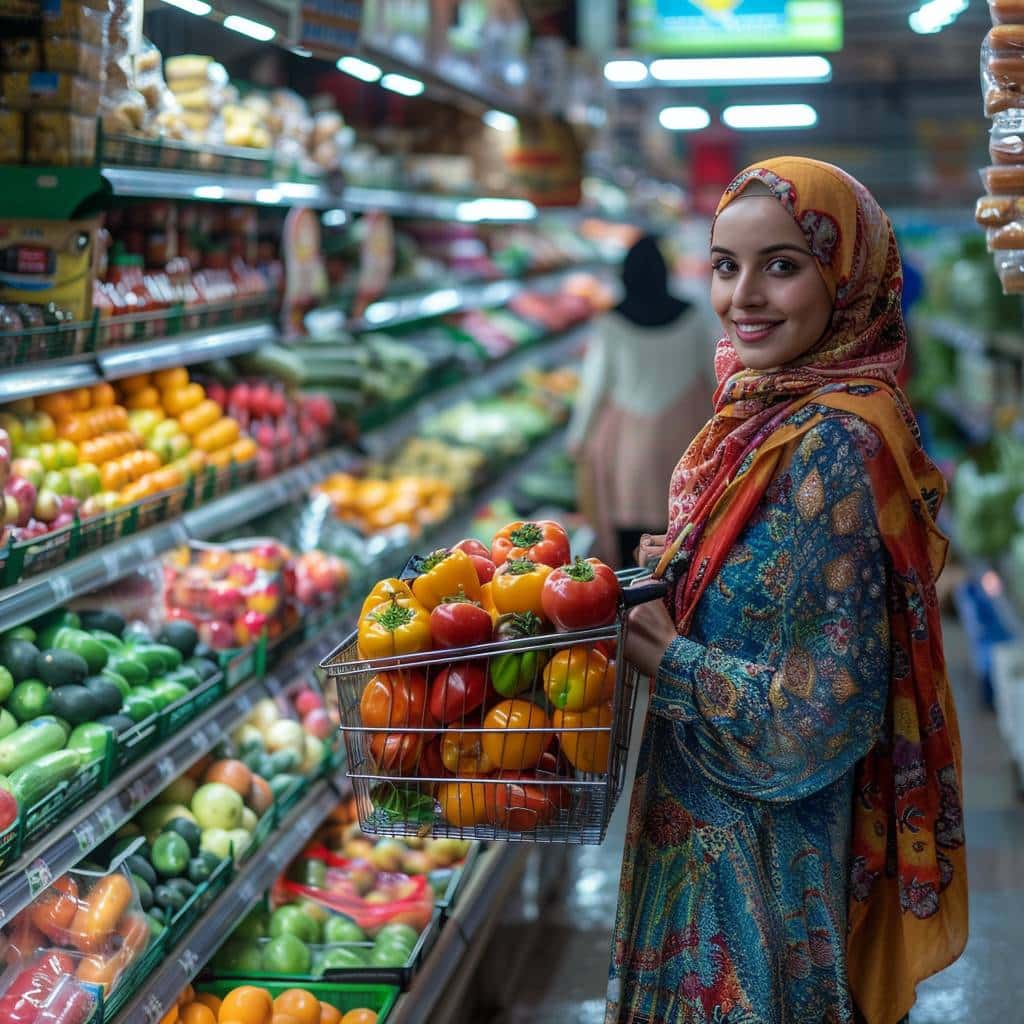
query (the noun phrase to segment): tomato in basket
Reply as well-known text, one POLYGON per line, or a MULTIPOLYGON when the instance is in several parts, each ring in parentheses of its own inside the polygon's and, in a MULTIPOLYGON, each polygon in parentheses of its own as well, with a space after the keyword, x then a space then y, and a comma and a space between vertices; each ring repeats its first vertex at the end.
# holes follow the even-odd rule
POLYGON ((613 571, 596 558, 586 559, 578 557, 570 564, 556 568, 544 582, 541 599, 544 616, 563 632, 596 628, 613 623, 616 619, 621 591, 620 585, 613 571))

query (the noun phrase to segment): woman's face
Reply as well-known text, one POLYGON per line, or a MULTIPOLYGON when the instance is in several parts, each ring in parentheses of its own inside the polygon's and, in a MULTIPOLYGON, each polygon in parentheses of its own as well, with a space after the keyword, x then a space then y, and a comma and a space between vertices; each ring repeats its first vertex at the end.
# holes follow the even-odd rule
POLYGON ((801 230, 780 203, 771 195, 742 196, 724 209, 715 222, 711 251, 712 275, 711 300, 716 312, 741 361, 747 368, 761 370, 778 367, 797 359, 815 346, 830 324, 833 303, 801 230))

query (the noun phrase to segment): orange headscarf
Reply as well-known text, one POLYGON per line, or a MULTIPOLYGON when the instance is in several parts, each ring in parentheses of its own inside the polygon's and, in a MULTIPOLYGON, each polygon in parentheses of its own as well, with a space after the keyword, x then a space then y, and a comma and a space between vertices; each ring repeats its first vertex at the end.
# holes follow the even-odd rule
POLYGON ((895 1024, 913 1006, 916 983, 956 960, 967 940, 967 887, 962 812, 959 734, 945 667, 935 583, 946 556, 946 541, 933 521, 945 491, 944 482, 921 448, 910 407, 895 382, 907 348, 900 303, 902 276, 895 236, 888 219, 866 188, 838 168, 812 160, 785 157, 748 168, 728 187, 719 206, 720 213, 754 180, 762 182, 800 226, 834 302, 832 320, 822 339, 807 354, 782 367, 763 371, 744 369, 728 338, 717 345, 715 414, 685 453, 672 479, 668 549, 659 569, 676 582, 671 605, 680 633, 686 633, 704 590, 714 579, 775 474, 787 465, 804 434, 822 420, 821 406, 857 415, 873 427, 882 444, 867 464, 880 530, 890 561, 889 606, 892 655, 887 734, 857 767, 849 888, 848 971, 854 1002, 869 1024, 895 1024), (807 416, 791 418, 810 405, 807 416))

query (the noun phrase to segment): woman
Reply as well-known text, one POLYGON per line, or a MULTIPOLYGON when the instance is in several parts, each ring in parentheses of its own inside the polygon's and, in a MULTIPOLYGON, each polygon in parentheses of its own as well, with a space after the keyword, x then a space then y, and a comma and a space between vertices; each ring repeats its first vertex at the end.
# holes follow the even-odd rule
POLYGON ((706 320, 696 306, 669 294, 667 268, 656 239, 645 235, 628 251, 623 267, 624 297, 614 311, 600 321, 586 353, 580 393, 567 439, 570 452, 581 459, 582 489, 587 516, 596 529, 598 551, 610 564, 629 565, 641 535, 665 521, 666 485, 681 449, 693 438, 710 413, 711 351, 707 343, 706 320))
POLYGON ((719 1024, 897 1024, 914 1003, 916 983, 957 959, 966 941, 967 900, 957 723, 946 676, 934 584, 947 547, 934 522, 945 486, 918 443, 911 412, 894 382, 907 345, 900 308, 901 274, 895 238, 887 218, 864 187, 835 167, 805 159, 781 157, 744 171, 724 193, 712 232, 712 303, 726 332, 717 349, 715 415, 686 451, 672 479, 668 534, 641 544, 641 560, 664 550, 659 568, 670 582, 669 600, 632 612, 626 656, 654 681, 631 808, 609 987, 607 1022, 715 1022, 719 1024))

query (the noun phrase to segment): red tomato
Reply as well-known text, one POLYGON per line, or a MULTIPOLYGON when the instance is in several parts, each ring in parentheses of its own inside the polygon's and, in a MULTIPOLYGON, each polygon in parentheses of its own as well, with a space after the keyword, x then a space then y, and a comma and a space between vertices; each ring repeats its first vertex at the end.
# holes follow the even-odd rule
POLYGON ((482 543, 475 539, 465 539, 456 544, 452 550, 458 549, 463 551, 470 556, 481 584, 487 583, 493 578, 496 567, 491 556, 491 551, 482 543))
POLYGON ((418 776, 425 778, 442 778, 450 775, 443 762, 441 754, 441 736, 435 736, 423 747, 418 767, 418 776))
POLYGON ((17 818, 18 814, 18 807, 17 802, 13 795, 5 790, 0 789, 0 831, 6 830, 17 818))
POLYGON ((490 559, 491 553, 487 546, 477 539, 472 538, 468 538, 459 542, 453 546, 452 550, 461 550, 472 556, 475 555, 490 559))
POLYGON ((488 690, 487 674, 481 661, 468 661, 449 664, 433 679, 430 690, 429 709, 433 718, 444 724, 462 720, 470 713, 482 705, 488 690))
POLYGON ((490 642, 493 624, 490 614, 478 604, 469 601, 452 600, 443 602, 435 607, 430 614, 430 628, 434 646, 442 648, 459 648, 490 642))
POLYGON ((558 523, 547 520, 533 522, 514 522, 497 533, 492 544, 491 557, 496 565, 500 566, 508 560, 525 559, 555 568, 565 565, 570 561, 570 542, 565 531, 558 523))
POLYGON ((545 580, 541 595, 541 600, 544 616, 561 631, 568 632, 607 625, 615 621, 621 589, 614 572, 597 559, 584 559, 577 557, 572 564, 557 569, 545 580))
POLYGON ((487 822, 495 827, 514 832, 525 832, 550 823, 559 808, 554 795, 561 787, 536 784, 530 784, 529 779, 515 772, 500 772, 496 779, 507 780, 500 783, 485 783, 485 805, 487 822))
POLYGON ((416 771, 421 758, 424 740, 428 738, 427 734, 407 733, 387 733, 380 732, 370 734, 370 754, 381 771, 392 774, 402 775, 416 771))
POLYGON ((414 669, 375 674, 365 685, 360 702, 361 725, 373 727, 384 727, 407 725, 417 726, 426 724, 427 684, 423 673, 414 669))

